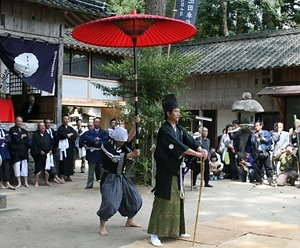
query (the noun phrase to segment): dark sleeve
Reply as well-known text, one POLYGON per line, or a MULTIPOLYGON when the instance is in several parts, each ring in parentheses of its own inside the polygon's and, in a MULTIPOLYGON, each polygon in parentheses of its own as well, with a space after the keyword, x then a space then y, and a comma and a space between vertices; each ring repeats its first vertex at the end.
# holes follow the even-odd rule
MULTIPOLYGON (((160 130, 159 132, 160 132, 159 136, 160 138, 159 142, 161 142, 162 146, 163 147, 167 148, 169 152, 175 159, 179 159, 180 156, 188 149, 189 149, 189 146, 185 144, 176 138, 176 137, 173 133, 171 128, 167 126, 163 126, 160 130)), ((187 138, 183 131, 183 141, 186 137, 187 138)), ((188 141, 186 140, 185 140, 186 142, 188 141)))
POLYGON ((196 140, 184 130, 183 131, 184 134, 182 135, 184 136, 183 139, 184 143, 191 149, 195 151, 197 150, 200 145, 200 143, 196 140))
POLYGON ((60 141, 58 140, 63 140, 67 138, 68 137, 67 134, 67 130, 64 126, 60 126, 57 131, 57 140, 60 141))
POLYGON ((11 141, 11 136, 9 132, 4 130, 5 135, 5 139, 4 142, 6 143, 10 143, 11 141))
POLYGON ((27 136, 26 137, 22 139, 22 143, 23 141, 29 149, 30 147, 30 142, 27 130, 23 129, 21 130, 23 130, 22 134, 26 134, 27 136))
POLYGON ((49 152, 49 151, 54 149, 54 145, 52 141, 52 139, 50 135, 50 133, 49 135, 46 131, 45 134, 47 138, 48 149, 47 152, 49 152))
POLYGON ((31 149, 30 151, 31 155, 34 155, 32 156, 39 154, 40 152, 38 141, 37 132, 34 132, 32 139, 31 149))
POLYGON ((37 118, 40 110, 40 105, 38 104, 34 104, 33 107, 32 113, 32 117, 33 117, 37 118))
POLYGON ((253 135, 249 135, 247 140, 246 143, 245 148, 245 152, 252 154, 251 149, 252 151, 251 147, 252 149, 251 144, 251 136, 253 135))
POLYGON ((69 127, 71 132, 74 134, 68 139, 72 139, 71 140, 74 145, 77 137, 77 133, 76 130, 72 127, 69 127))
POLYGON ((79 147, 82 148, 86 143, 86 139, 85 141, 86 137, 86 134, 87 136, 88 131, 84 132, 79 138, 79 147))

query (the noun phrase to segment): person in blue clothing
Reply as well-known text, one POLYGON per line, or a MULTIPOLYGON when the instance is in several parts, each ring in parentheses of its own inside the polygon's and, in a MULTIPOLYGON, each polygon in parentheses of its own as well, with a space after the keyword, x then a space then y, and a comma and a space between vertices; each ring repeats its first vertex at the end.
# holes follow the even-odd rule
MULTIPOLYGON (((10 134, 5 130, 0 127, 0 153, 2 160, 2 164, 0 161, 0 188, 6 187, 4 188, 9 189, 15 190, 15 187, 12 186, 9 181, 10 179, 10 159, 11 159, 8 147, 7 145, 11 140, 10 134)), ((1 124, 1 118, 0 120, 0 126, 1 124)))
POLYGON ((108 132, 102 129, 101 128, 101 120, 98 116, 93 120, 94 128, 85 132, 82 138, 79 142, 86 145, 89 149, 88 159, 89 165, 88 174, 88 178, 87 182, 86 189, 90 189, 93 188, 94 176, 95 173, 96 175, 96 181, 100 181, 103 170, 102 165, 101 146, 102 144, 108 142, 109 137, 108 132))
POLYGON ((267 179, 270 186, 275 186, 273 179, 273 170, 270 157, 271 138, 270 133, 266 130, 261 129, 263 126, 261 122, 255 122, 254 126, 254 130, 250 134, 246 143, 245 150, 248 153, 250 153, 254 160, 255 164, 255 170, 256 178, 258 185, 262 184, 263 180, 263 167, 265 170, 267 175, 267 179))
POLYGON ((238 159, 239 173, 240 178, 242 182, 254 182, 255 178, 255 168, 254 161, 250 153, 241 153, 241 151, 238 155, 238 159))

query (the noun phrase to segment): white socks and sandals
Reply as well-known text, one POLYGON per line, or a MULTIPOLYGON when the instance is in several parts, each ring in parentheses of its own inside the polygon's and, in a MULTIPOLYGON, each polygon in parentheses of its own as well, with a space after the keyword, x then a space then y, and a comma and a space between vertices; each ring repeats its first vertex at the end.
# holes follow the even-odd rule
POLYGON ((158 239, 158 235, 151 234, 151 241, 152 245, 156 247, 160 247, 163 246, 159 238, 158 239))
MULTIPOLYGON (((152 245, 156 247, 160 247, 163 246, 159 238, 158 239, 158 235, 151 234, 151 241, 152 245)), ((186 238, 190 238, 190 234, 186 233, 185 234, 181 234, 180 237, 186 238)))

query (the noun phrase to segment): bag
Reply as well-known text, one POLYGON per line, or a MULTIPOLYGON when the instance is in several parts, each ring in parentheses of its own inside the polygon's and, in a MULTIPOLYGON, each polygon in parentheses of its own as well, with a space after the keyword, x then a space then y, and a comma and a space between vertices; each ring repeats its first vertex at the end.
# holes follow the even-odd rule
POLYGON ((218 146, 217 152, 221 154, 223 154, 224 151, 226 147, 224 142, 220 141, 219 148, 218 146))
POLYGON ((231 164, 230 163, 230 158, 229 153, 227 148, 226 151, 224 155, 224 163, 227 165, 231 164))

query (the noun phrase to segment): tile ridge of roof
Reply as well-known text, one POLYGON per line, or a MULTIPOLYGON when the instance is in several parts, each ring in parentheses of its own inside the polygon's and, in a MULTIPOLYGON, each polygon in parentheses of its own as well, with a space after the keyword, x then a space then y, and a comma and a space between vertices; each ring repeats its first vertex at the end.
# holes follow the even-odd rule
POLYGON ((185 46, 192 46, 196 45, 214 43, 227 42, 241 40, 246 40, 264 38, 274 37, 279 36, 283 36, 296 34, 300 34, 300 28, 290 28, 292 29, 278 30, 270 30, 259 32, 246 33, 242 34, 225 36, 213 37, 205 38, 202 40, 193 41, 188 41, 184 42, 174 45, 175 47, 178 46, 180 47, 185 46))
POLYGON ((100 13, 104 13, 107 17, 112 15, 112 13, 107 13, 106 8, 108 5, 105 1, 97 0, 70 0, 66 1, 60 0, 27 0, 25 1, 30 2, 46 6, 55 7, 59 9, 66 10, 70 10, 76 12, 82 13, 86 13, 92 15, 96 15, 100 13), (77 4, 89 9, 90 10, 81 9, 77 9, 72 5, 74 5, 77 4), (66 4, 66 6, 62 5, 66 4))

